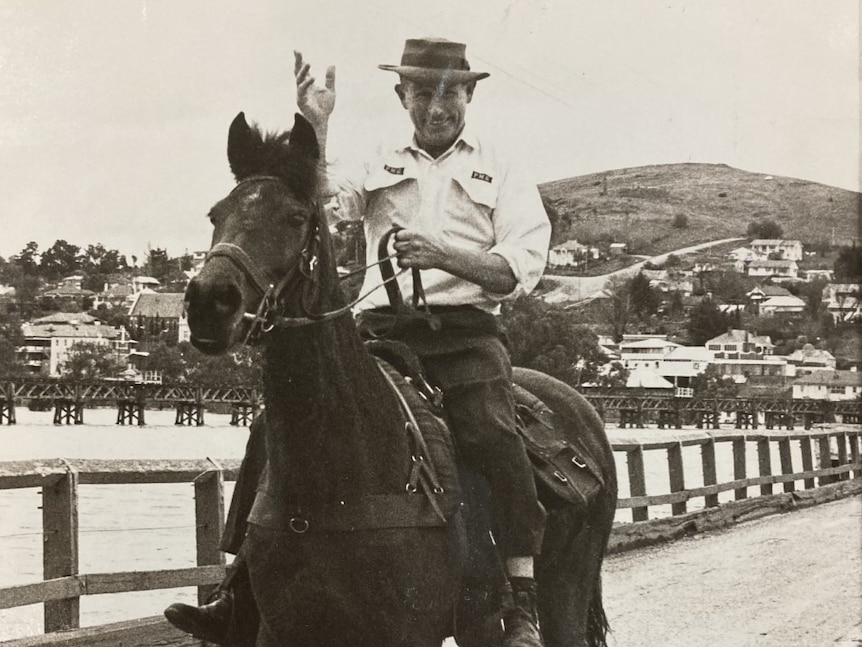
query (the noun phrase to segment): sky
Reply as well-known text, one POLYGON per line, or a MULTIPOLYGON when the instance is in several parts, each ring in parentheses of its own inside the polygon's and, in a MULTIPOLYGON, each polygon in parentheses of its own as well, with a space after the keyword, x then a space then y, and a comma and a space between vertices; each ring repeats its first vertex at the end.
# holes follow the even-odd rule
POLYGON ((468 123, 508 146, 539 182, 626 167, 681 162, 721 163, 753 172, 799 178, 860 191, 860 10, 858 0, 434 0, 270 0, 4 0, 0 5, 0 257, 9 258, 34 240, 42 251, 59 239, 84 247, 97 242, 143 262, 149 248, 165 248, 171 256, 209 248, 210 230, 204 214, 233 186, 224 151, 228 125, 239 110, 269 131, 290 128, 295 110, 292 50, 301 50, 319 79, 328 64, 336 65, 337 106, 330 125, 329 158, 353 161, 394 132, 409 134, 409 119, 393 93, 396 75, 376 69, 379 63, 398 63, 405 38, 436 36, 465 42, 472 68, 492 74, 478 86, 467 115, 468 123))

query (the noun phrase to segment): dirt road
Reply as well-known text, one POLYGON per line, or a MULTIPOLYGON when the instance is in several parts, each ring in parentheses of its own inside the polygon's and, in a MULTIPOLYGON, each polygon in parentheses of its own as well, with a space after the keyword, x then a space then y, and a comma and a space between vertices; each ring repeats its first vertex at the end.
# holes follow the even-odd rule
POLYGON ((741 238, 729 238, 700 244, 655 256, 609 274, 599 276, 581 277, 553 276, 553 281, 559 285, 542 297, 547 303, 566 303, 570 304, 590 300, 599 295, 606 284, 613 276, 626 277, 634 276, 648 260, 658 264, 663 263, 670 254, 681 255, 736 240, 745 240, 741 238))
POLYGON ((610 644, 614 647, 853 647, 862 646, 862 499, 855 497, 743 524, 727 531, 678 541, 666 546, 610 556, 604 568, 604 602, 613 630, 610 644))

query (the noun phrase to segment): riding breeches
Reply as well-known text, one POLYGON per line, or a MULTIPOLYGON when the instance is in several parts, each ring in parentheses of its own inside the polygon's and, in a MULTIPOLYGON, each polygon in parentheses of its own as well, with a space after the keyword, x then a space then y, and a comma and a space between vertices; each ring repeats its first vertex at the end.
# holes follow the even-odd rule
POLYGON ((508 353, 498 337, 489 335, 471 339, 469 346, 450 352, 421 352, 420 357, 429 380, 443 391, 444 410, 461 457, 466 467, 484 476, 489 482, 498 528, 497 543, 504 558, 540 554, 543 535, 545 512, 538 500, 531 465, 522 439, 516 430, 514 397, 512 387, 512 371, 508 353))

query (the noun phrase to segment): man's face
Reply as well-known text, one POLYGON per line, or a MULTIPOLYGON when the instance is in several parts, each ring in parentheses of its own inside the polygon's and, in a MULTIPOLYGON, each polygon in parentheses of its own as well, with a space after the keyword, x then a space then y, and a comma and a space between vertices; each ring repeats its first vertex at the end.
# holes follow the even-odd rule
POLYGON ((475 83, 447 85, 442 83, 424 83, 403 79, 395 89, 414 126, 416 138, 419 146, 433 157, 438 157, 452 145, 462 130, 465 122, 466 107, 472 98, 475 83))

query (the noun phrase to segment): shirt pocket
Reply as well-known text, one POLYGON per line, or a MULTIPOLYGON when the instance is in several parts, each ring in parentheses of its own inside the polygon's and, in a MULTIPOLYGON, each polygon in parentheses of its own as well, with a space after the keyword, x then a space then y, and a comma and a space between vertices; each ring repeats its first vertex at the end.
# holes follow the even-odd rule
POLYGON ((476 177, 474 172, 467 171, 455 175, 453 179, 460 187, 468 199, 475 204, 486 207, 489 211, 493 211, 497 204, 497 200, 499 192, 498 188, 493 181, 476 177))
POLYGON ((408 168, 383 165, 369 173, 364 182, 363 187, 366 197, 366 208, 365 217, 374 231, 387 229, 395 224, 406 228, 418 212, 419 205, 418 184, 414 173, 408 168))

